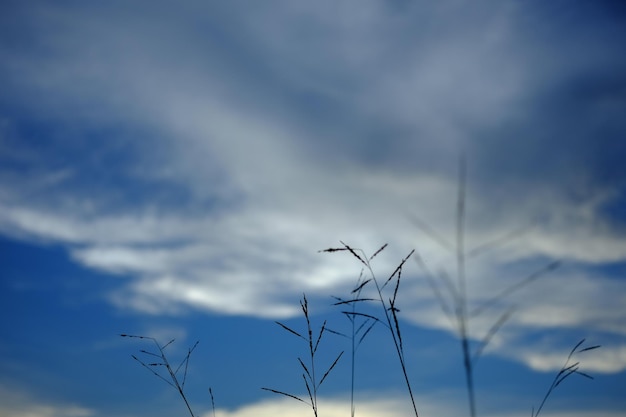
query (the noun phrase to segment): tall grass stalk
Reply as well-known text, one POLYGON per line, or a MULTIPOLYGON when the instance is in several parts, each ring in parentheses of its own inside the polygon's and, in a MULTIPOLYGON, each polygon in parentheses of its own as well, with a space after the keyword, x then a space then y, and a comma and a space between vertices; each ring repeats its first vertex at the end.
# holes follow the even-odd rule
MULTIPOLYGON (((351 310, 342 312, 346 316, 350 322, 350 336, 328 329, 332 332, 350 339, 351 351, 351 376, 350 395, 351 417, 354 417, 356 412, 355 397, 356 365, 356 354, 358 349, 363 342, 365 338, 379 321, 377 317, 372 317, 362 314, 358 314, 356 307, 358 302, 363 301, 375 301, 374 299, 364 298, 360 295, 368 280, 364 278, 364 269, 361 269, 355 288, 351 293, 352 298, 345 300, 339 297, 332 296, 338 301, 334 305, 339 305, 348 304, 351 310)), ((384 244, 378 251, 368 258, 369 262, 388 245, 384 244)))
POLYGON ((299 356, 297 359, 304 371, 302 375, 309 398, 308 402, 293 394, 265 387, 261 389, 292 398, 309 405, 312 409, 314 416, 318 417, 318 402, 317 397, 318 389, 338 362, 344 352, 341 352, 327 369, 320 380, 318 381, 316 374, 316 365, 315 356, 323 335, 328 330, 326 326, 327 322, 325 320, 316 337, 314 337, 310 319, 308 302, 305 294, 300 302, 301 308, 306 321, 307 329, 307 337, 294 330, 280 322, 276 322, 279 326, 308 343, 309 357, 308 366, 299 356))
MULTIPOLYGON (((369 273, 370 279, 364 281, 355 288, 352 293, 360 291, 364 286, 370 283, 374 284, 379 301, 384 314, 384 320, 383 324, 389 329, 407 388, 415 416, 419 417, 411 383, 408 375, 399 320, 397 314, 399 311, 396 307, 396 300, 400 283, 402 271, 405 264, 414 252, 413 250, 405 257, 390 276, 385 281, 381 286, 376 276, 370 262, 373 257, 385 249, 386 245, 384 245, 372 255, 373 256, 368 258, 363 250, 353 248, 342 242, 343 247, 339 248, 329 248, 319 252, 328 252, 347 251, 359 260, 364 266, 369 273), (395 277, 395 288, 392 296, 386 301, 382 291, 395 277), (357 252, 361 252, 360 256, 357 252)), ((356 298, 351 300, 337 302, 335 305, 352 304, 364 301, 369 301, 369 299, 356 298)), ((380 321, 377 317, 358 312, 343 311, 342 313, 348 315, 368 317, 380 321)))

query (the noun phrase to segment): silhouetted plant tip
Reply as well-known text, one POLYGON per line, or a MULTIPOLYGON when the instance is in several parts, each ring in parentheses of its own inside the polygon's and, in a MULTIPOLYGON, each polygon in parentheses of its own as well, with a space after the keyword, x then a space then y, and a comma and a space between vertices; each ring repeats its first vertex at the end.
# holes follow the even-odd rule
MULTIPOLYGON (((260 388, 262 389, 271 392, 289 397, 297 400, 306 404, 310 406, 311 404, 294 395, 281 391, 278 390, 265 387, 260 388)), ((305 379, 305 383, 309 384, 307 382, 305 379)))
MULTIPOLYGON (((353 288, 352 293, 356 293, 361 291, 364 286, 368 284, 368 283, 372 280, 368 279, 364 281, 354 289, 353 288)), ((351 302, 354 300, 350 300, 347 302, 351 302)))
POLYGON ((394 293, 394 299, 397 292, 397 287, 399 286, 399 282, 402 269, 407 261, 415 252, 414 248, 401 262, 385 282, 381 288, 382 290, 396 275, 397 273, 398 277, 396 285, 396 290, 394 293))
POLYGON ((341 299, 337 297, 333 297, 335 298, 342 301, 335 302, 334 305, 353 304, 358 302, 369 301, 375 301, 375 299, 371 298, 358 298, 346 300, 341 300, 341 299))
POLYGON ((210 395, 211 401, 212 411, 213 417, 217 416, 216 415, 215 406, 214 396, 213 393, 212 388, 209 388, 208 390, 210 395))
POLYGON ((316 373, 316 363, 315 356, 323 335, 325 332, 338 333, 330 330, 326 327, 326 322, 325 320, 316 336, 313 335, 313 330, 310 319, 308 301, 304 294, 300 304, 306 323, 308 337, 304 337, 298 332, 279 322, 275 322, 284 329, 307 342, 309 349, 309 357, 308 366, 299 356, 297 359, 303 371, 302 376, 309 398, 309 403, 298 396, 286 392, 270 388, 263 387, 262 389, 268 391, 295 399, 309 405, 312 409, 314 416, 318 417, 318 404, 317 393, 319 388, 336 365, 342 356, 344 352, 341 352, 327 369, 320 380, 318 381, 316 373))
POLYGON ((386 243, 385 243, 375 252, 369 257, 369 261, 371 261, 380 253, 389 245, 386 243))
POLYGON ((286 330, 303 339, 306 340, 304 337, 294 330, 285 325, 284 324, 277 321, 275 323, 279 325, 285 329, 286 330))
POLYGON ((166 355, 165 350, 169 345, 173 343, 175 339, 172 339, 164 345, 160 345, 156 339, 151 337, 136 335, 120 334, 121 337, 125 337, 149 340, 153 342, 157 349, 158 353, 151 352, 146 350, 140 350, 140 353, 150 356, 159 358, 162 361, 156 362, 146 363, 134 355, 130 356, 157 377, 176 389, 184 402, 190 415, 195 417, 184 391, 188 368, 189 359, 192 353, 200 341, 196 341, 194 345, 189 349, 185 357, 177 367, 173 369, 166 355), (167 371, 168 379, 154 369, 162 366, 167 371), (179 380, 178 373, 184 365, 182 378, 182 382, 179 380))
POLYGON ((602 346, 600 345, 596 345, 577 350, 585 341, 584 337, 580 342, 578 342, 570 352, 565 363, 557 373, 545 395, 536 411, 533 405, 531 413, 531 417, 537 417, 543 408, 546 402, 556 387, 557 387, 568 377, 573 374, 577 374, 589 379, 593 379, 593 377, 579 370, 580 362, 578 361, 572 364, 569 363, 573 355, 578 354, 599 348, 602 346))
POLYGON ((384 326, 387 323, 383 323, 378 317, 365 313, 358 312, 352 311, 342 311, 342 314, 344 314, 347 316, 359 316, 371 319, 377 322, 381 322, 384 326))

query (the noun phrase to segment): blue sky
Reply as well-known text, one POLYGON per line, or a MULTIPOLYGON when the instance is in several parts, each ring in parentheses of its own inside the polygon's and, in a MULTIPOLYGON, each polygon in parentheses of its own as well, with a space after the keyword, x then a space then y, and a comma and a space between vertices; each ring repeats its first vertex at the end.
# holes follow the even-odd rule
MULTIPOLYGON (((471 309, 557 259, 562 265, 470 321, 470 335, 475 346, 509 305, 516 310, 487 347, 476 368, 478 416, 526 416, 537 406, 571 349, 580 339, 602 348, 581 354, 581 370, 594 376, 594 382, 574 376, 557 389, 541 415, 620 417, 626 409, 626 186, 626 10, 622 2, 598 1, 246 1, 112 1, 102 2, 68 1, 3 1, 0 10, 0 396, 0 417, 128 417, 184 415, 186 409, 173 390, 130 358, 150 344, 119 337, 120 332, 177 340, 166 350, 176 362, 199 339, 190 361, 186 389, 197 415, 211 416, 210 386, 214 393, 218 417, 299 416, 312 412, 302 403, 261 390, 261 386, 306 396, 297 357, 305 355, 307 345, 275 324, 276 319, 301 332, 305 327, 298 300, 307 293, 313 325, 347 331, 349 322, 330 296, 348 297, 362 269, 357 259, 345 253, 317 253, 342 241, 371 254, 386 242, 389 246, 371 262, 376 275, 384 278, 414 248, 434 275, 456 274, 454 250, 459 158, 465 154, 467 172, 465 241, 468 250, 520 230, 515 237, 467 259, 467 298, 471 309), (446 242, 442 244, 416 225, 416 217, 446 242)), ((459 340, 414 258, 404 266, 398 301, 407 363, 420 417, 468 415, 459 340)), ((410 416, 411 408, 389 332, 379 324, 364 341, 357 355, 357 416, 410 416)), ((320 388, 319 416, 349 416, 350 361, 346 354, 320 388)), ((319 353, 320 368, 350 346, 338 335, 324 334, 319 353)))

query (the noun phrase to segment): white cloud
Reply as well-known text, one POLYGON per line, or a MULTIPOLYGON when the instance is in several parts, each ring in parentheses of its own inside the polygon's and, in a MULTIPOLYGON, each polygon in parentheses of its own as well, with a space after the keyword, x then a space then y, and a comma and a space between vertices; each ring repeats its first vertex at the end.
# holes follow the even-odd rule
MULTIPOLYGON (((245 206, 216 218, 205 216, 190 216, 174 211, 159 216, 137 213, 82 219, 80 213, 58 213, 12 207, 1 211, 6 232, 14 230, 39 238, 62 241, 70 245, 73 258, 91 268, 134 277, 134 281, 115 297, 117 304, 127 302, 143 311, 174 311, 185 305, 235 314, 261 314, 266 317, 298 314, 289 298, 297 299, 303 291, 326 295, 353 284, 360 266, 348 256, 315 253, 319 249, 338 245, 338 240, 373 251, 387 240, 392 244, 374 266, 384 276, 415 244, 420 254, 436 269, 446 265, 449 273, 455 273, 450 264, 451 256, 410 225, 404 214, 414 206, 435 229, 448 231, 453 220, 452 201, 455 183, 435 178, 417 179, 363 172, 358 175, 341 177, 327 186, 311 184, 312 195, 291 196, 290 189, 267 189, 281 204, 272 206, 252 192, 245 206)), ((530 298, 518 300, 523 308, 514 318, 517 325, 535 327, 571 327, 589 325, 610 332, 623 332, 621 305, 625 291, 620 281, 579 272, 563 275, 558 271, 546 279, 538 293, 524 292, 530 298)), ((592 216, 579 214, 565 202, 552 202, 549 207, 558 219, 561 210, 572 220, 551 227, 551 244, 542 243, 543 233, 532 233, 469 263, 472 294, 487 296, 512 283, 499 277, 507 265, 543 256, 551 258, 555 253, 575 261, 589 261, 594 252, 584 248, 605 247, 592 261, 599 262, 618 257, 624 242, 600 229, 586 238, 573 242, 570 235, 572 227, 593 230, 597 220, 592 216)), ((523 218, 523 213, 512 212, 488 225, 470 228, 468 239, 476 241, 490 240, 505 233, 511 218, 523 218)), ((431 315, 421 306, 413 315, 423 324, 432 323, 436 308, 431 315)), ((429 298, 430 291, 422 280, 411 292, 429 298)), ((507 273, 510 278, 522 277, 542 265, 536 262, 523 272, 507 273)), ((416 274, 420 270, 412 263, 406 270, 416 274)))
MULTIPOLYGON (((129 278, 110 298, 116 305, 154 314, 173 313, 187 307, 224 313, 282 317, 298 313, 296 301, 303 291, 327 295, 352 284, 360 267, 348 257, 315 253, 342 240, 371 252, 387 241, 391 245, 375 266, 384 276, 414 246, 434 266, 450 265, 450 256, 411 225, 405 214, 415 213, 446 237, 454 237, 455 165, 459 151, 466 144, 470 155, 490 155, 479 140, 466 139, 475 129, 518 121, 524 102, 536 86, 559 71, 537 74, 532 49, 516 30, 516 10, 510 1, 500 8, 468 6, 463 2, 403 13, 373 2, 354 8, 329 2, 304 4, 286 3, 272 10, 256 5, 242 15, 219 7, 215 14, 198 9, 194 15, 219 20, 220 13, 230 13, 230 27, 216 26, 232 44, 223 45, 201 32, 202 44, 192 25, 181 25, 179 13, 113 19, 117 12, 107 8, 86 16, 59 9, 38 24, 46 34, 47 46, 60 56, 43 60, 39 54, 14 57, 6 67, 22 104, 58 120, 100 126, 124 126, 159 135, 126 140, 141 150, 130 158, 137 164, 130 177, 173 182, 191 193, 190 201, 166 207, 134 204, 133 190, 124 190, 124 182, 92 191, 105 201, 121 192, 130 207, 110 214, 94 200, 62 187, 67 177, 80 178, 80 163, 51 171, 36 187, 37 200, 20 191, 21 182, 1 186, 0 228, 5 234, 64 243, 77 263, 129 278), (314 98, 339 113, 330 115, 309 106, 314 98), (107 23, 112 20, 119 22, 113 33, 107 23), (59 204, 59 194, 72 204, 59 204), (389 137, 399 128, 402 138, 389 137), (468 11, 479 16, 467 20, 468 11), (47 98, 35 103, 32 96, 47 98)), ((504 269, 541 258, 562 258, 584 266, 626 259, 626 242, 600 214, 602 204, 619 194, 611 188, 593 192, 589 201, 579 201, 559 190, 559 184, 531 184, 499 190, 499 172, 492 172, 491 183, 469 184, 467 238, 471 243, 489 241, 538 218, 540 228, 476 261, 472 285, 477 295, 490 293, 504 269)), ((550 279, 538 295, 520 301, 530 305, 513 317, 511 332, 589 326, 600 331, 622 335, 624 284, 601 275, 587 276, 584 270, 550 279)), ((420 324, 441 328, 447 326, 425 285, 408 286, 424 302, 411 313, 420 324)), ((623 369, 621 353, 603 357, 597 369, 623 369)), ((487 320, 475 323, 479 335, 489 328, 487 320)), ((525 353, 517 355, 528 364, 537 362, 525 353)), ((501 351, 511 346, 500 339, 501 351)))
MULTIPOLYGON (((282 399, 278 400, 270 400, 254 403, 232 410, 217 409, 215 415, 220 417, 293 417, 305 415, 312 412, 309 406, 292 399, 282 399)), ((368 400, 357 402, 356 415, 364 417, 403 417, 415 415, 408 399, 391 395, 371 394, 368 400)), ((416 397, 419 416, 453 417, 466 414, 467 410, 463 408, 463 405, 455 404, 441 394, 431 397, 416 397)), ((320 398, 318 404, 320 416, 335 417, 343 417, 350 414, 350 401, 336 399, 320 398)), ((547 417, 563 417, 567 416, 580 417, 591 415, 602 417, 618 417, 622 415, 618 412, 595 410, 570 410, 563 412, 544 410, 541 415, 547 417)), ((495 414, 489 413, 480 413, 486 417, 494 416, 509 417, 518 417, 527 416, 529 412, 519 413, 512 411, 506 411, 495 414)), ((202 417, 211 417, 213 412, 205 412, 202 417)))
MULTIPOLYGON (((310 406, 289 398, 275 400, 268 400, 252 404, 230 411, 220 409, 216 410, 216 417, 250 417, 254 416, 263 417, 286 417, 299 416, 312 412, 310 406)), ((356 406, 357 414, 364 417, 396 417, 412 415, 413 410, 409 399, 390 396, 383 397, 378 395, 371 395, 370 399, 358 402, 356 406)), ((342 417, 350 414, 350 402, 344 400, 319 397, 318 402, 318 409, 319 415, 331 417, 342 417)), ((425 398, 416 398, 419 415, 448 416, 458 415, 459 410, 453 408, 446 405, 436 404, 425 398)), ((203 417, 208 417, 213 414, 206 412, 203 417)))

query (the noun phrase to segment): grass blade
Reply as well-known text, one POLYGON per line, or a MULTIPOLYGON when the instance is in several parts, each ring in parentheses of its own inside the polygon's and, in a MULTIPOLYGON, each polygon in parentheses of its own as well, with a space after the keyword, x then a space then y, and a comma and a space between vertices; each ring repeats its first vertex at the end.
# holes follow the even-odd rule
POLYGON ((265 387, 260 388, 263 390, 264 390, 278 394, 292 398, 304 403, 308 405, 310 405, 310 404, 298 397, 294 395, 281 391, 265 387))
POLYGON ((287 326, 277 321, 274 322, 291 333, 305 340, 306 340, 303 336, 294 330, 293 330, 287 326))
POLYGON ((328 375, 332 370, 338 362, 339 360, 342 356, 344 352, 342 351, 337 357, 332 364, 325 373, 318 384, 318 387, 321 386, 321 385, 328 375))

